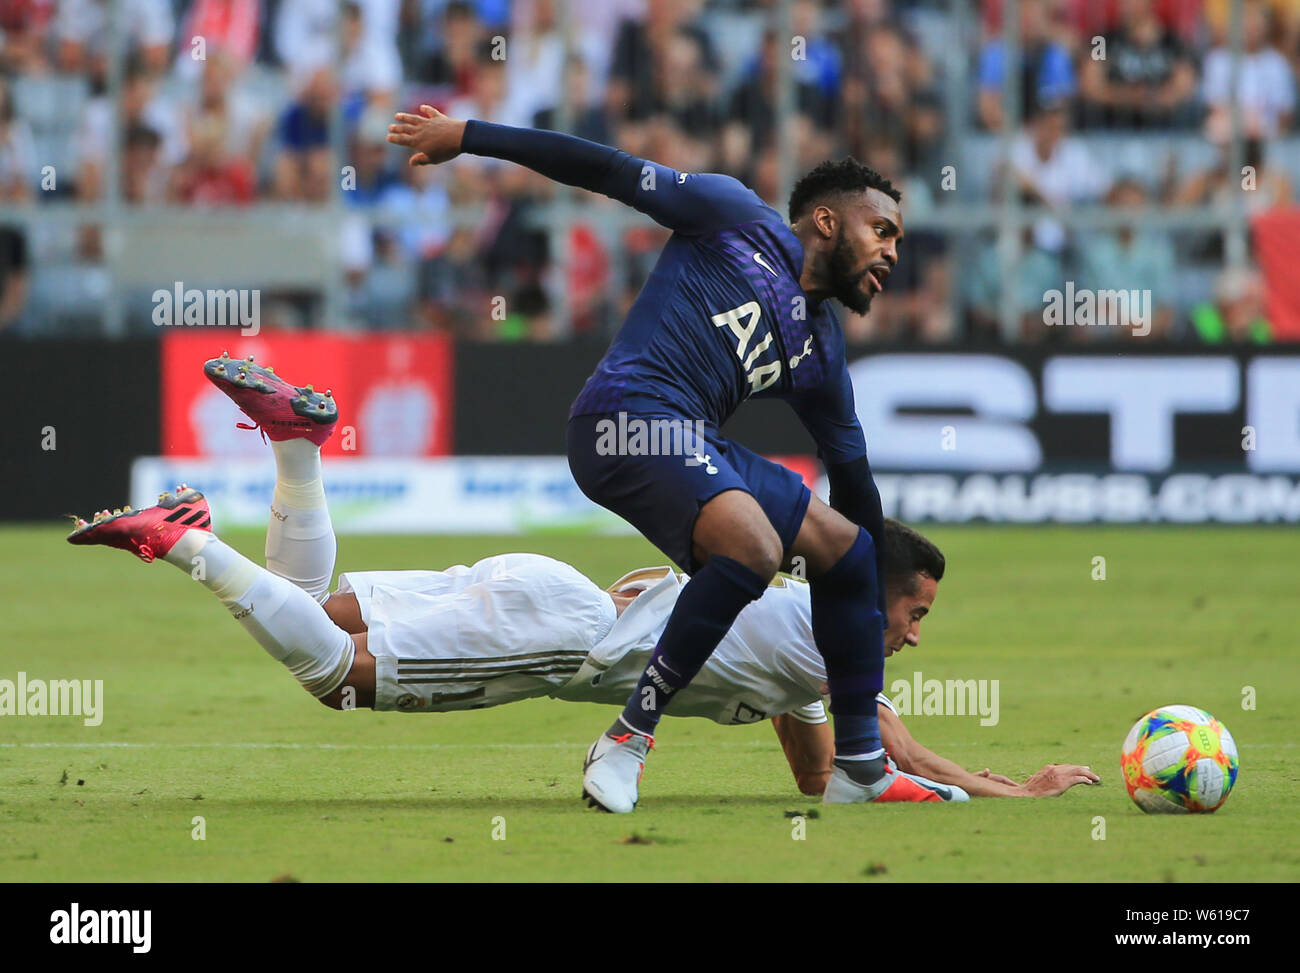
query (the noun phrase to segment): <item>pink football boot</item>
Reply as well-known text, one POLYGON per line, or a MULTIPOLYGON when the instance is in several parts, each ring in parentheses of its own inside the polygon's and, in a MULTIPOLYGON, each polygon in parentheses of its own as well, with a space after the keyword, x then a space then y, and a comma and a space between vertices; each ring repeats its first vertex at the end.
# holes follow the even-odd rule
POLYGON ((94 515, 92 521, 77 518, 75 529, 67 538, 69 543, 81 545, 101 544, 132 552, 146 563, 167 554, 186 529, 210 530, 210 514, 207 501, 199 491, 181 485, 172 493, 161 494, 157 506, 135 511, 129 506, 113 511, 104 510, 94 515))
POLYGON ((265 437, 276 442, 304 437, 319 447, 332 435, 338 416, 337 406, 329 389, 320 395, 310 384, 302 388, 291 385, 275 375, 272 368, 255 365, 252 355, 243 360, 230 359, 224 351, 221 357, 204 362, 204 372, 209 380, 231 398, 254 425, 237 424, 242 428, 261 429, 265 437))

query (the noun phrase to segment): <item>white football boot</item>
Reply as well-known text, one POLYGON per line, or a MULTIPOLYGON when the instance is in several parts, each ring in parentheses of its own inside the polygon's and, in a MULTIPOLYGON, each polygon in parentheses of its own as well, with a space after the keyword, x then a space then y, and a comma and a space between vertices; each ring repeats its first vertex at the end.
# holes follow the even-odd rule
POLYGON ((630 731, 617 736, 604 732, 589 750, 584 764, 583 797, 589 805, 611 813, 632 813, 638 801, 640 781, 647 753, 654 745, 653 738, 640 733, 630 731))
POLYGON ((891 758, 886 757, 885 773, 875 784, 865 785, 856 782, 838 765, 834 766, 823 796, 823 803, 910 802, 926 802, 945 801, 958 802, 969 801, 969 793, 955 785, 942 784, 921 776, 899 771, 891 758))
POLYGON ((898 771, 899 773, 925 788, 930 790, 939 796, 941 800, 953 802, 966 802, 970 801, 970 795, 960 786, 938 782, 914 773, 898 771))

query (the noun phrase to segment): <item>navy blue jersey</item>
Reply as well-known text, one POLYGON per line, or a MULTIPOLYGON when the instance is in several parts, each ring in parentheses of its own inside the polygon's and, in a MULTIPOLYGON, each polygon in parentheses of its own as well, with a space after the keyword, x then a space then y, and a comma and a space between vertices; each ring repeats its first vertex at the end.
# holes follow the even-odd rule
POLYGON ((686 174, 611 148, 557 133, 515 129, 476 121, 467 123, 463 150, 519 162, 555 180, 596 191, 629 204, 674 232, 608 351, 572 406, 571 416, 618 412, 670 412, 719 427, 751 396, 788 400, 816 443, 826 464, 848 463, 866 456, 864 436, 856 415, 841 329, 828 301, 810 302, 798 284, 804 258, 801 244, 779 214, 739 181, 721 174, 686 174))

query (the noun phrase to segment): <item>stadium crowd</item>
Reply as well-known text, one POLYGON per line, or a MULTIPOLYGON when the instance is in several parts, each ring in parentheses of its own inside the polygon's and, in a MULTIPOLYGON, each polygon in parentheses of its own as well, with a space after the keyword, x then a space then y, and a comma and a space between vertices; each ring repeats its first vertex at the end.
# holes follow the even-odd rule
MULTIPOLYGON (((925 226, 908 232, 898 270, 866 318, 842 314, 849 339, 937 344, 998 336, 999 309, 1009 300, 1022 320, 1019 340, 1119 340, 1117 329, 1045 329, 1042 293, 1071 279, 1084 288, 1150 288, 1159 336, 1192 343, 1275 340, 1264 310, 1264 281, 1254 264, 1225 270, 1222 217, 1191 233, 1133 226, 1097 231, 1071 225, 1071 207, 1221 206, 1247 219, 1290 203, 1300 167, 1295 88, 1300 56, 1300 0, 1246 0, 1239 66, 1229 54, 1228 0, 1022 0, 1020 58, 1011 64, 1002 43, 1003 2, 980 0, 962 36, 945 0, 793 0, 789 37, 774 28, 773 3, 760 0, 608 0, 564 6, 556 0, 122 0, 122 59, 113 64, 104 0, 0 0, 0 206, 104 202, 114 173, 124 206, 253 207, 266 202, 341 207, 347 320, 335 326, 438 330, 481 340, 558 340, 611 333, 643 281, 667 234, 641 220, 619 220, 616 203, 573 195, 518 167, 467 157, 453 166, 413 168, 384 139, 393 110, 429 103, 453 116, 565 130, 685 170, 731 172, 779 207, 779 150, 789 144, 796 170, 850 152, 890 177, 903 190, 904 214, 925 226), (1003 294, 998 232, 944 228, 953 204, 1000 203, 1010 188, 1020 203, 1058 211, 1018 234, 1014 292, 1003 294), (780 126, 779 59, 789 57, 794 80, 794 118, 780 126), (1014 73, 1020 97, 1018 130, 1003 140, 1004 85, 1014 73), (1229 148, 1234 125, 1241 128, 1253 189, 1241 190, 1229 148), (120 103, 108 101, 114 67, 120 79, 120 103), (505 298, 505 317, 486 313, 497 295, 505 298)), ((107 282, 100 225, 0 219, 0 332, 48 335, 95 327, 107 282)))

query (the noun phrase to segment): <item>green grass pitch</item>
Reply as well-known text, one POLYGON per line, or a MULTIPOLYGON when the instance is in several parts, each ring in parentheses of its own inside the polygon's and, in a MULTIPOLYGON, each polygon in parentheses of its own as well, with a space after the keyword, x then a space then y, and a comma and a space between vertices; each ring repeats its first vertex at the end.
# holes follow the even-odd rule
MULTIPOLYGON (((938 881, 1296 881, 1300 871, 1294 799, 1299 689, 1293 530, 930 528, 950 563, 920 647, 890 660, 886 678, 999 679, 1000 722, 983 728, 975 717, 910 717, 916 739, 976 771, 985 766, 1019 779, 1049 762, 1089 763, 1104 782, 1051 800, 978 800, 966 805, 822 808, 796 791, 769 723, 728 728, 693 719, 666 720, 643 782, 641 808, 628 818, 590 812, 578 802, 583 751, 614 709, 542 700, 468 714, 418 715, 331 712, 314 701, 225 614, 211 595, 165 564, 143 565, 120 551, 70 548, 56 527, 0 528, 0 678, 103 679, 104 723, 92 729, 75 717, 0 717, 0 881, 264 881, 287 875, 306 881, 619 880, 938 881), (1224 720, 1240 745, 1242 766, 1235 792, 1215 815, 1148 817, 1131 805, 1119 776, 1119 745, 1137 716, 1170 702, 1198 705, 1224 720), (787 812, 810 810, 799 841, 787 812), (1106 581, 1091 580, 1096 556, 1106 558, 1106 581), (1255 687, 1255 708, 1243 708, 1243 687, 1255 687)), ((509 550, 538 550, 570 561, 604 584, 631 567, 664 561, 640 538, 344 537, 340 541, 340 569, 439 567, 509 550)), ((226 538, 260 561, 261 536, 241 531, 226 538)))

